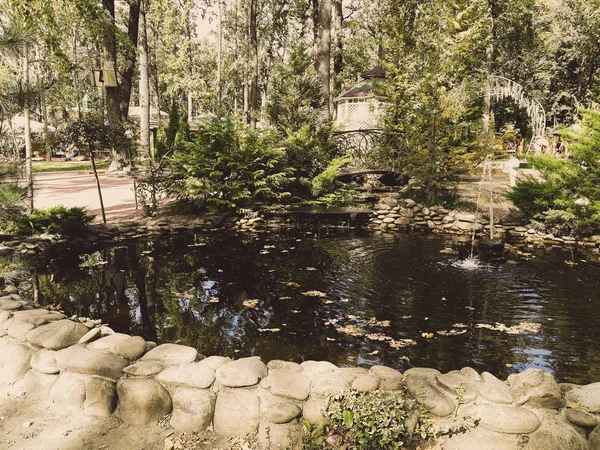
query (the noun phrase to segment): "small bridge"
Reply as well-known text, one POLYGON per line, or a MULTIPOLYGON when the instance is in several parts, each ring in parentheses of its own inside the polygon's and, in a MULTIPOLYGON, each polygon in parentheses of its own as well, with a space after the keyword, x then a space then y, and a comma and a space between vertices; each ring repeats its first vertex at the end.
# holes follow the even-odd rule
POLYGON ((334 132, 333 137, 337 144, 340 156, 350 156, 352 160, 346 174, 354 176, 370 173, 378 173, 383 174, 393 172, 397 169, 397 159, 399 151, 405 145, 403 141, 403 135, 398 132, 390 132, 379 129, 360 129, 358 130, 342 131, 334 132))

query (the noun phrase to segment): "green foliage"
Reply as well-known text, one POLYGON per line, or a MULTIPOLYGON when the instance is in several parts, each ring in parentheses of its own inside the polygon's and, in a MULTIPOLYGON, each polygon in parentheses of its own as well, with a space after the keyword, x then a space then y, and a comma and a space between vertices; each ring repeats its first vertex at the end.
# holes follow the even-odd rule
POLYGON ((129 141, 125 136, 125 128, 120 125, 116 126, 105 123, 102 117, 98 115, 89 114, 71 122, 57 135, 57 139, 61 142, 67 145, 75 145, 75 147, 86 151, 92 151, 104 149, 113 149, 121 147, 126 147, 130 145, 129 141))
POLYGON ((329 164, 326 169, 311 180, 311 189, 312 193, 316 196, 320 193, 328 189, 331 184, 339 173, 340 169, 351 161, 351 157, 345 156, 344 157, 334 158, 329 164))
POLYGON ((276 137, 270 132, 249 132, 241 130, 230 119, 226 120, 216 118, 200 126, 195 142, 181 142, 171 159, 173 182, 169 189, 170 193, 179 199, 191 200, 214 210, 242 207, 245 202, 255 199, 277 199, 290 195, 285 189, 292 180, 291 171, 286 164, 284 151, 277 147, 276 137))
POLYGON ((18 185, 18 181, 21 175, 22 167, 15 163, 6 162, 0 164, 0 229, 4 229, 11 221, 17 219, 22 213, 24 208, 23 201, 25 194, 25 190, 18 185))
POLYGON ((391 449, 400 448, 432 437, 434 433, 434 428, 426 411, 416 402, 400 392, 378 391, 363 393, 352 390, 329 394, 327 410, 325 412, 331 423, 331 428, 342 437, 342 441, 357 449, 391 449))
POLYGON ((337 149, 331 139, 332 127, 331 123, 324 122, 321 115, 321 110, 323 103, 320 84, 314 72, 312 58, 304 42, 300 42, 293 47, 289 61, 278 66, 272 79, 272 83, 267 111, 270 122, 282 139, 289 166, 294 168, 294 174, 299 184, 313 177, 323 170, 337 149))
POLYGON ((507 195, 528 219, 540 213, 546 213, 546 229, 583 235, 600 232, 600 111, 592 109, 580 109, 581 119, 578 127, 562 130, 564 137, 570 144, 572 155, 570 159, 558 159, 550 157, 539 157, 530 159, 544 177, 546 182, 530 180, 519 181, 515 187, 507 195))
POLYGON ((79 236, 85 234, 85 227, 93 220, 94 216, 88 215, 86 209, 81 207, 66 208, 62 205, 48 209, 42 210, 34 209, 30 215, 20 217, 13 221, 12 226, 12 230, 19 234, 28 234, 51 233, 59 234, 67 236, 79 236))

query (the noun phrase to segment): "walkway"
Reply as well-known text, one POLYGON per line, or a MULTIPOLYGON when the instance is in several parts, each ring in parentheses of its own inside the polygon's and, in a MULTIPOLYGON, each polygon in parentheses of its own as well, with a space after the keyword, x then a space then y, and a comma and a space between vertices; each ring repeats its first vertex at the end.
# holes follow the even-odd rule
MULTIPOLYGON (((35 174, 34 185, 34 208, 49 208, 60 205, 67 207, 86 207, 91 214, 101 217, 100 203, 95 179, 92 172, 52 172, 35 174)), ((101 173, 99 175, 103 198, 107 219, 113 219, 121 217, 129 217, 143 214, 141 208, 136 210, 133 179, 129 178, 117 178, 101 173)))

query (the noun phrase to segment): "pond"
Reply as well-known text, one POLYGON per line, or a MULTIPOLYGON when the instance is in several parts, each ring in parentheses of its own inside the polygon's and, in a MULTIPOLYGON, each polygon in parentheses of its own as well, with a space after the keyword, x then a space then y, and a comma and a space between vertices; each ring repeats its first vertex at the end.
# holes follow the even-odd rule
POLYGON ((537 250, 529 261, 485 261, 472 271, 460 267, 458 256, 443 249, 459 245, 450 238, 433 235, 400 234, 385 236, 348 231, 316 234, 301 232, 278 234, 201 234, 115 245, 90 254, 67 254, 36 270, 40 288, 40 303, 59 305, 66 313, 105 320, 115 331, 139 335, 160 342, 176 342, 196 347, 203 355, 260 356, 265 360, 328 360, 339 365, 368 365, 383 364, 402 370, 415 366, 434 367, 444 372, 467 366, 505 378, 509 374, 534 366, 552 372, 559 381, 585 383, 600 380, 600 268, 581 261, 584 255, 558 249, 537 250))

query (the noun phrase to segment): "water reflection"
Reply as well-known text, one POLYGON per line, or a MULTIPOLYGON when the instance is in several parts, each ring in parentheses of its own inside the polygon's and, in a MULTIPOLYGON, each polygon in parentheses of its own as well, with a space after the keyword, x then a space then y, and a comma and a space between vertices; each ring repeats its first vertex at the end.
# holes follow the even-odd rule
POLYGON ((161 342, 179 342, 199 348, 200 353, 243 356, 259 354, 266 360, 278 358, 294 360, 327 359, 339 364, 384 364, 401 369, 413 366, 430 366, 446 371, 469 365, 505 378, 508 373, 534 366, 554 372, 560 381, 585 382, 600 380, 600 352, 595 344, 600 337, 600 309, 598 269, 584 264, 569 266, 564 264, 565 255, 559 250, 545 253, 532 260, 514 264, 483 261, 475 271, 456 267, 456 255, 443 253, 445 248, 455 244, 447 239, 410 235, 380 236, 290 234, 286 235, 198 236, 142 242, 107 248, 89 255, 66 255, 51 262, 47 269, 38 268, 40 303, 59 304, 67 313, 103 319, 117 331, 137 334, 161 342), (511 334, 505 330, 523 323, 541 324, 540 332, 511 334))

